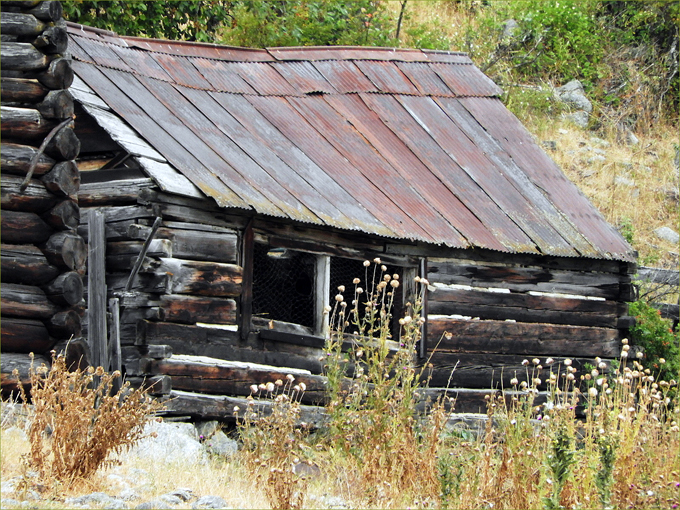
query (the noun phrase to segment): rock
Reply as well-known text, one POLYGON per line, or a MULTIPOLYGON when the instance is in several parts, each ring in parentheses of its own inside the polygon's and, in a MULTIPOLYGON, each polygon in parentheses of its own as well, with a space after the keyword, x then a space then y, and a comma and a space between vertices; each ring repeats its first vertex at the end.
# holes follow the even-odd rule
POLYGON ((631 145, 637 145, 639 142, 639 140, 629 127, 619 124, 617 127, 617 141, 624 144, 631 145))
POLYGON ((615 177, 614 182, 617 185, 632 187, 635 185, 634 181, 625 176, 620 175, 615 177))
POLYGON ((507 43, 512 39, 520 25, 513 19, 509 19, 504 21, 502 25, 503 29, 501 40, 502 42, 507 43))
POLYGON ((595 155, 587 159, 587 163, 589 164, 602 163, 606 161, 605 157, 601 155, 595 155))
POLYGON ((588 125, 590 116, 588 112, 584 111, 578 111, 566 114, 562 114, 561 118, 567 121, 572 123, 581 128, 586 128, 588 125))
POLYGON ((145 437, 130 449, 129 455, 135 455, 142 459, 160 463, 191 464, 204 464, 207 460, 207 455, 202 445, 198 440, 198 435, 194 426, 189 423, 159 422, 149 422, 146 426, 144 432, 145 437), (155 433, 156 437, 151 436, 155 433))
POLYGON ((198 421, 195 425, 199 440, 204 440, 209 438, 219 430, 221 426, 220 422, 215 420, 199 422, 198 421))
POLYGON ((610 142, 607 141, 597 137, 590 137, 589 141, 594 145, 596 145, 602 147, 610 147, 610 142))
POLYGON ((172 494, 164 494, 159 497, 159 499, 163 501, 172 506, 176 506, 181 504, 185 501, 184 500, 177 496, 172 494))
POLYGON ((194 497, 193 492, 191 489, 187 488, 180 488, 168 494, 178 497, 184 501, 188 501, 194 497))
POLYGON ((585 95, 584 88, 579 80, 572 80, 565 85, 554 90, 557 99, 575 110, 591 113, 593 109, 592 104, 585 95))
POLYGON ((316 464, 304 461, 298 463, 293 466, 293 472, 297 475, 303 478, 316 478, 321 476, 321 470, 316 464))
POLYGON ((136 510, 164 510, 172 508, 171 506, 166 503, 166 502, 159 498, 160 499, 156 499, 144 502, 140 504, 135 507, 136 510))
POLYGON ((119 492, 117 497, 125 501, 131 501, 137 499, 141 498, 140 497, 139 493, 133 489, 129 488, 124 488, 126 489, 123 489, 119 492))
POLYGON ((192 509, 224 509, 229 508, 226 502, 223 498, 216 496, 207 495, 200 498, 192 505, 192 509))
POLYGON ((543 141, 541 144, 542 146, 548 150, 550 150, 555 151, 557 148, 557 142, 552 140, 548 141, 543 141))
POLYGON ((570 134, 569 133, 569 131, 565 129, 561 128, 559 130, 558 128, 558 133, 564 135, 570 134))
POLYGON ((680 234, 672 229, 668 227, 664 226, 654 230, 654 233, 661 239, 673 244, 677 245, 680 241, 680 234))
POLYGON ((676 186, 669 185, 658 189, 657 191, 661 193, 665 196, 665 199, 672 202, 676 202, 676 203, 680 201, 680 189, 676 186))
POLYGON ((127 507, 126 503, 121 499, 110 496, 103 492, 97 492, 73 498, 67 498, 65 501, 66 504, 75 506, 89 508, 91 504, 109 509, 126 509, 127 507))
POLYGON ((218 429, 205 443, 209 452, 219 456, 230 458, 238 451, 238 443, 234 440, 228 437, 225 433, 218 429))

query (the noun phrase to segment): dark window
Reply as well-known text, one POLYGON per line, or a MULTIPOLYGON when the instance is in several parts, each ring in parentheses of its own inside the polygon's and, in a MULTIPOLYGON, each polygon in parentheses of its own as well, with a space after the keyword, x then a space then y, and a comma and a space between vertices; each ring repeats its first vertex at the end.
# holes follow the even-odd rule
POLYGON ((316 256, 307 253, 278 248, 270 249, 265 245, 255 244, 254 249, 253 276, 253 315, 262 318, 292 323, 314 328, 315 298, 314 300, 316 256))

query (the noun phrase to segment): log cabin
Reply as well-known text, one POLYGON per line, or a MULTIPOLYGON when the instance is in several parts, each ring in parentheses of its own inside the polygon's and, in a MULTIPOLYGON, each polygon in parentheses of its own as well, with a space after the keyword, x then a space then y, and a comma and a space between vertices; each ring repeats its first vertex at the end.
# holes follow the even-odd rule
MULTIPOLYGON (((462 53, 389 48, 325 47, 255 49, 121 36, 111 32, 68 23, 68 45, 74 77, 69 93, 74 97, 75 134, 81 145, 77 160, 80 173, 78 235, 86 240, 90 255, 84 285, 88 305, 82 321, 94 363, 123 370, 129 380, 152 385, 152 390, 166 400, 168 414, 228 420, 250 392, 249 386, 291 373, 308 386, 304 402, 313 417, 323 402, 323 350, 328 324, 324 310, 342 284, 351 289, 353 279, 364 275, 363 261, 377 258, 406 283, 418 276, 429 280, 423 312, 427 316, 417 362, 430 364, 429 394, 453 394, 458 412, 484 412, 484 395, 510 386, 510 378, 525 373, 522 360, 535 358, 573 359, 578 369, 595 358, 614 359, 631 323, 626 303, 633 299, 636 253, 557 166, 501 101, 502 91, 462 53)), ((402 314, 415 289, 407 283, 398 294, 395 316, 402 314)))

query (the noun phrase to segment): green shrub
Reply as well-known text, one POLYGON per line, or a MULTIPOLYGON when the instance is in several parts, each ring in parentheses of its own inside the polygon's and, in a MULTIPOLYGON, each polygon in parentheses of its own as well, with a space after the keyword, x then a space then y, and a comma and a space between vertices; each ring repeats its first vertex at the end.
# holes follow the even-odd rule
POLYGON ((630 314, 636 317, 636 324, 630 330, 633 343, 638 346, 644 348, 645 356, 642 364, 653 371, 661 379, 666 381, 677 380, 680 369, 680 335, 672 330, 670 321, 661 317, 661 313, 645 301, 641 300, 630 304, 630 314))

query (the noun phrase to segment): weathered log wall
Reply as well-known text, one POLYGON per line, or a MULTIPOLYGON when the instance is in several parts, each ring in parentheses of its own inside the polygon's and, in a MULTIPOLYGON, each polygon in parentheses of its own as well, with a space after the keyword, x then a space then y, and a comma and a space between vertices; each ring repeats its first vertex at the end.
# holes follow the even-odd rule
POLYGON ((510 379, 527 373, 521 363, 524 359, 569 357, 576 359, 575 366, 594 362, 595 357, 610 359, 618 357, 621 343, 633 321, 628 315, 627 302, 633 299, 634 291, 630 275, 636 269, 630 265, 612 261, 592 261, 581 259, 564 259, 486 254, 475 259, 470 256, 458 259, 448 258, 429 259, 428 264, 428 278, 430 285, 428 296, 428 347, 433 354, 428 360, 432 365, 432 383, 469 388, 508 388, 510 379))
POLYGON ((0 5, 0 16, 3 41, 0 49, 1 81, 1 134, 2 246, 1 251, 2 273, 2 359, 3 393, 13 386, 10 365, 28 366, 30 352, 44 356, 54 347, 70 340, 74 346, 82 344, 82 340, 73 340, 81 334, 83 289, 81 279, 86 266, 84 240, 76 233, 80 212, 77 200, 80 178, 75 160, 81 147, 73 129, 74 101, 68 90, 73 78, 61 5, 58 1, 3 1, 0 5))

